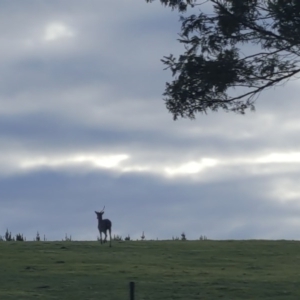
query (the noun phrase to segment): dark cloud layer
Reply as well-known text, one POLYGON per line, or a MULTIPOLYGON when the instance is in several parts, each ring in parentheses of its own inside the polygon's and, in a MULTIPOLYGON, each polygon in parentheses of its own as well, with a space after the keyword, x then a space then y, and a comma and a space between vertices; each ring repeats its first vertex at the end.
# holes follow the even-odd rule
POLYGON ((271 238, 299 238, 296 228, 292 228, 293 223, 300 211, 300 205, 296 202, 286 204, 264 195, 272 179, 259 176, 254 178, 227 180, 217 184, 209 183, 171 181, 147 175, 120 174, 112 172, 91 172, 85 175, 65 175, 53 170, 45 170, 3 179, 0 183, 0 194, 2 210, 1 227, 8 228, 14 232, 22 231, 28 237, 34 236, 35 232, 45 233, 49 239, 61 239, 67 233, 78 239, 92 239, 97 235, 94 210, 100 210, 106 204, 106 216, 113 220, 114 233, 124 235, 130 234, 137 239, 144 230, 148 238, 170 238, 174 236, 178 236, 184 231, 189 238, 199 238, 201 234, 216 239, 271 238), (284 227, 291 230, 286 237, 283 230, 284 227))

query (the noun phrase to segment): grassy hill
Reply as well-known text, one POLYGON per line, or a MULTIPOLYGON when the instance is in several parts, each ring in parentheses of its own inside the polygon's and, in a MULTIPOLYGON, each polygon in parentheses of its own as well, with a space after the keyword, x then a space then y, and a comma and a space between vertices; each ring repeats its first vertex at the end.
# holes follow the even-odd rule
POLYGON ((300 299, 300 242, 287 241, 139 241, 137 242, 114 242, 112 248, 95 242, 0 242, 0 299, 78 299, 82 300, 95 299, 129 299, 129 282, 133 280, 136 284, 136 300, 149 299, 281 299, 300 299))

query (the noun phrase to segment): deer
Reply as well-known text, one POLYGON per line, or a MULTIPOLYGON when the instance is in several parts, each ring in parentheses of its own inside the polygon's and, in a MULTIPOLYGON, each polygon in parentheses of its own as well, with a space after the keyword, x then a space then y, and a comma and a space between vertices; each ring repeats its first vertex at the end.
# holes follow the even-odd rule
POLYGON ((101 244, 107 242, 107 231, 109 231, 110 239, 110 248, 111 246, 111 232, 112 222, 108 219, 102 219, 102 217, 104 213, 105 205, 101 212, 99 212, 95 211, 96 214, 98 219, 98 228, 100 235, 100 240, 101 244), (104 241, 102 241, 102 233, 106 234, 105 235, 104 241))

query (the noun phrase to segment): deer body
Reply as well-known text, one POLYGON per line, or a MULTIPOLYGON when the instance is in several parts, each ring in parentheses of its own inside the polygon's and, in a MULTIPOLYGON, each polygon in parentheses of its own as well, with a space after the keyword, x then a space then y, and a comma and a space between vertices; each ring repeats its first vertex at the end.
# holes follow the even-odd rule
POLYGON ((111 232, 112 222, 108 219, 103 219, 102 217, 104 213, 104 207, 102 211, 99 212, 95 211, 96 214, 98 219, 98 228, 100 235, 100 240, 101 244, 107 242, 107 231, 109 232, 110 238, 110 248, 111 246, 111 232), (102 234, 103 232, 105 236, 104 241, 102 241, 102 234))

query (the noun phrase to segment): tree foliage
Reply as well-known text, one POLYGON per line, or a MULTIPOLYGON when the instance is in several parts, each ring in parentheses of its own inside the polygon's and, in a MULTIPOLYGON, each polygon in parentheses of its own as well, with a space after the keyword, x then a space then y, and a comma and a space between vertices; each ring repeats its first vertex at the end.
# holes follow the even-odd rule
MULTIPOLYGON (((180 12, 180 19, 182 24, 179 42, 184 45, 184 53, 177 58, 173 55, 165 56, 161 61, 172 71, 173 81, 166 83, 166 88, 164 94, 167 108, 173 114, 174 118, 183 117, 194 118, 196 113, 201 112, 205 113, 209 110, 216 111, 220 109, 242 113, 248 108, 253 109, 256 98, 260 93, 268 88, 281 84, 293 77, 300 71, 300 0, 210 0, 206 1, 190 0, 159 0, 162 4, 180 12), (187 11, 195 11, 195 13, 187 16, 187 11)), ((150 3, 155 0, 145 0, 150 3)))

